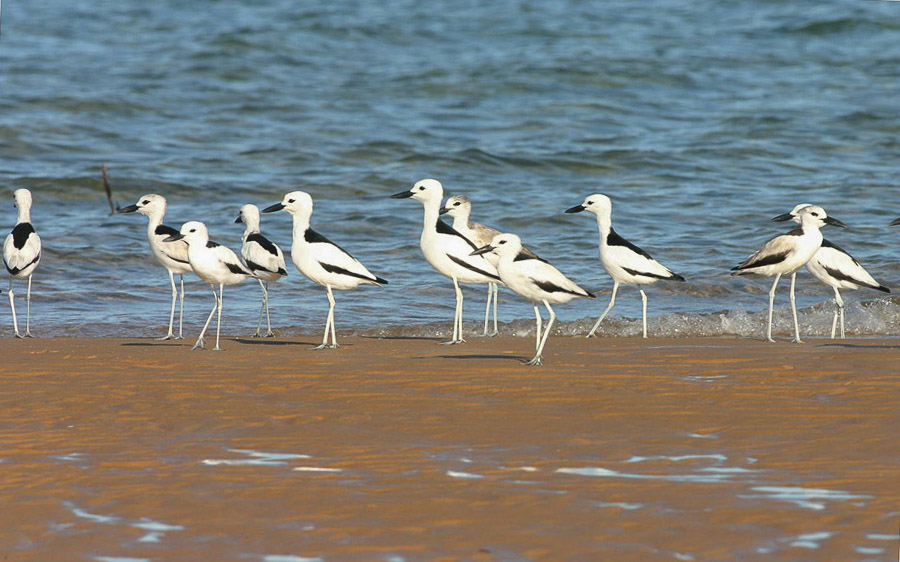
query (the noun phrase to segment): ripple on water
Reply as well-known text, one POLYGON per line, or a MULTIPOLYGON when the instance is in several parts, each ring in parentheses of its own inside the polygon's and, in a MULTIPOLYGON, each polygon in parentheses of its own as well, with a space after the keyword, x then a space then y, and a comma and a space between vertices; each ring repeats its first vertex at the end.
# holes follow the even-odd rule
POLYGON ((812 488, 768 486, 752 487, 752 491, 761 492, 763 495, 742 495, 741 498, 750 499, 768 499, 793 503, 803 508, 815 510, 824 510, 828 501, 846 501, 858 499, 871 499, 869 495, 852 494, 844 491, 812 488))
POLYGON ((242 454, 250 458, 226 459, 205 459, 201 461, 202 464, 210 466, 282 466, 288 464, 288 461, 302 459, 308 459, 312 456, 301 454, 271 453, 252 450, 240 449, 228 449, 228 452, 242 454))

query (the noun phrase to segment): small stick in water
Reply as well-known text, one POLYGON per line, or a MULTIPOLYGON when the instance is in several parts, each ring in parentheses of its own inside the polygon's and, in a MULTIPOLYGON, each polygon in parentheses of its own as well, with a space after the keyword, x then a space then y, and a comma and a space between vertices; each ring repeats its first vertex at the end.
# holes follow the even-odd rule
POLYGON ((104 163, 101 167, 103 184, 106 192, 109 205, 110 209, 110 215, 115 214, 119 209, 119 205, 113 203, 111 187, 108 177, 106 164, 104 163))

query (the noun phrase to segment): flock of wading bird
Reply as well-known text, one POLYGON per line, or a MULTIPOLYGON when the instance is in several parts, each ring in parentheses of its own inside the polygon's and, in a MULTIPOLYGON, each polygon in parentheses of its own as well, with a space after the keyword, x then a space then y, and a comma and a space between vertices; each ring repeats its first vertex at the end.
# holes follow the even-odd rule
MULTIPOLYGON (((424 205, 424 223, 419 245, 429 265, 452 280, 457 297, 452 338, 447 344, 464 343, 462 319, 463 295, 459 284, 488 284, 484 335, 497 335, 497 285, 503 285, 533 304, 536 318, 536 354, 527 364, 540 365, 544 348, 556 317, 551 305, 565 303, 577 297, 596 298, 522 244, 520 237, 469 221, 471 202, 466 196, 452 196, 443 204, 443 186, 436 179, 424 179, 391 198, 414 198, 424 205), (549 310, 549 320, 542 331, 541 303, 549 310), (439 217, 444 213, 453 217, 452 227, 439 217), (489 332, 489 316, 493 302, 493 332, 489 332)), ((263 293, 256 336, 273 336, 268 307, 268 284, 287 274, 282 250, 259 232, 260 210, 252 204, 243 205, 235 222, 245 224, 240 257, 230 249, 210 240, 206 224, 196 221, 185 222, 179 230, 163 224, 167 201, 160 195, 148 194, 118 212, 143 214, 149 218, 147 233, 152 254, 168 272, 173 293, 168 332, 162 339, 182 339, 184 292, 184 274, 192 272, 211 286, 216 301, 192 350, 204 347, 204 337, 214 315, 218 313, 215 350, 220 350, 219 341, 224 287, 256 277, 263 293), (178 292, 174 275, 180 276, 181 292, 178 336, 174 332, 174 316, 178 292), (261 335, 262 316, 266 315, 267 331, 261 335)), ((770 291, 766 340, 772 341, 772 314, 776 288, 782 275, 791 274, 790 298, 794 325, 794 342, 801 343, 794 291, 797 272, 804 264, 814 276, 833 289, 836 303, 831 335, 833 339, 840 316, 840 336, 844 337, 843 303, 839 290, 865 287, 889 293, 847 252, 823 238, 819 228, 828 225, 847 227, 814 204, 799 204, 790 212, 774 217, 774 221, 795 221, 800 227, 770 239, 763 247, 731 270, 733 275, 756 274, 775 277, 770 291)), ((336 348, 333 290, 351 290, 362 284, 382 286, 388 281, 369 272, 356 258, 309 226, 314 204, 310 195, 302 190, 286 193, 281 202, 267 207, 261 212, 286 211, 293 216, 292 260, 299 271, 312 281, 325 287, 329 305, 322 344, 315 349, 336 348)), ((610 302, 586 337, 592 337, 613 306, 620 284, 637 285, 643 301, 643 337, 647 338, 647 297, 642 287, 663 280, 686 280, 616 233, 611 224, 611 200, 604 194, 592 194, 565 213, 589 212, 596 216, 600 237, 599 251, 602 264, 614 281, 610 302)), ((41 241, 31 223, 32 194, 26 189, 17 189, 13 195, 19 218, 3 245, 3 260, 9 274, 9 298, 16 337, 30 337, 31 278, 41 259, 41 241), (28 279, 26 327, 23 335, 18 331, 12 278, 28 279)), ((900 218, 889 224, 900 225, 900 218)))

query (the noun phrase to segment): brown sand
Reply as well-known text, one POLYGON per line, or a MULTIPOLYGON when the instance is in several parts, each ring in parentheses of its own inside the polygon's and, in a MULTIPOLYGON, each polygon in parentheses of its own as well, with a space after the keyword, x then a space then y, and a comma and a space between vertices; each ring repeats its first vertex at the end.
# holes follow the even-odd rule
POLYGON ((443 347, 434 340, 345 338, 341 350, 312 352, 312 340, 223 340, 226 352, 189 351, 189 343, 109 339, 0 339, 0 460, 0 560, 91 560, 112 557, 158 560, 392 560, 678 560, 783 559, 828 560, 896 560, 900 490, 900 340, 815 341, 802 345, 734 339, 583 339, 552 337, 544 368, 521 365, 533 349, 529 338, 472 339, 464 346, 443 347), (263 452, 311 456, 265 458, 263 452))

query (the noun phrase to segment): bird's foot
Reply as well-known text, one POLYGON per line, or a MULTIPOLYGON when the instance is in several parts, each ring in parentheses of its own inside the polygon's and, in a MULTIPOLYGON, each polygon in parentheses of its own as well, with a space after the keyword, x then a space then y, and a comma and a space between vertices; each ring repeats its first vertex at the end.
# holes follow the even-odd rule
POLYGON ((157 341, 164 341, 172 339, 176 339, 173 333, 169 332, 166 336, 157 338, 154 339, 157 341))
POLYGON ((225 351, 222 348, 217 345, 217 346, 213 348, 213 351, 225 351))
POLYGON ((326 344, 324 343, 320 345, 315 347, 314 350, 333 349, 339 348, 340 347, 337 343, 331 344, 326 344))
POLYGON ((466 343, 466 340, 462 338, 458 338, 460 339, 457 339, 445 342, 442 342, 442 345, 454 345, 464 343, 466 343))
POLYGON ((487 335, 489 336, 487 337, 496 337, 500 336, 500 332, 497 330, 496 330, 487 335))
POLYGON ((535 357, 531 359, 532 360, 526 362, 527 365, 535 366, 542 365, 543 363, 542 356, 535 356, 535 357))
POLYGON ((259 338, 263 337, 259 331, 256 331, 251 337, 255 338, 259 338))
POLYGON ((25 336, 17 331, 16 333, 15 331, 15 337, 17 338, 24 339, 25 337, 25 336))
POLYGON ((595 332, 594 333, 593 331, 589 333, 584 337, 588 338, 592 338, 596 337, 595 332))
POLYGON ((177 335, 179 336, 175 336, 171 339, 176 340, 183 340, 184 338, 184 336, 182 335, 177 335))
POLYGON ((35 338, 34 334, 33 336, 30 331, 26 331, 25 336, 27 338, 35 338))
POLYGON ((766 340, 767 341, 771 343, 776 343, 776 341, 771 337, 767 337, 766 340))
POLYGON ((273 331, 269 330, 267 332, 264 337, 269 338, 271 337, 272 338, 276 337, 276 335, 273 331))
POLYGON ((796 343, 800 344, 805 343, 798 337, 796 337, 792 339, 792 343, 796 343))
POLYGON ((196 341, 196 343, 192 346, 191 351, 198 349, 204 349, 204 340, 201 338, 196 341))

